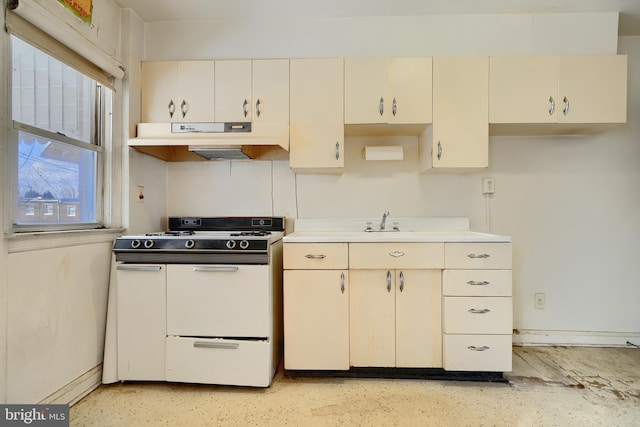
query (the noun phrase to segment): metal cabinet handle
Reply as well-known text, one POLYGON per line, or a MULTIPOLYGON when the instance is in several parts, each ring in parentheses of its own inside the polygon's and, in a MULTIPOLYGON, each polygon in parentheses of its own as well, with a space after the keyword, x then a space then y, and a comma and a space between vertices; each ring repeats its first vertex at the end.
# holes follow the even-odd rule
POLYGON ((345 276, 343 272, 342 272, 340 277, 340 281, 341 287, 340 285, 341 293, 344 294, 345 290, 345 276))
POLYGON ((473 286, 485 286, 490 284, 490 282, 486 281, 468 281, 467 284, 473 286))
POLYGON ((395 118, 397 111, 397 103, 395 98, 393 98, 392 107, 392 113, 395 118))
POLYGON ((473 308, 468 310, 468 312, 472 314, 486 314, 490 312, 492 310, 488 309, 478 309, 473 308))
POLYGON ((168 109, 170 117, 172 119, 175 112, 175 105, 172 99, 171 99, 169 104, 168 105, 168 109))
POLYGON ((551 117, 555 111, 555 101, 552 96, 549 99, 550 106, 548 112, 551 117))
POLYGON ((442 148, 440 140, 437 145, 437 159, 440 160, 442 156, 442 148))
POLYGON ((248 103, 249 102, 245 99, 242 105, 243 113, 244 117, 247 117, 248 113, 248 107, 247 109, 248 103))
POLYGON ((125 271, 159 271, 163 268, 160 266, 151 266, 131 265, 119 265, 115 268, 118 270, 125 271))
POLYGON ((194 266, 192 271, 199 272, 237 272, 240 268, 236 266, 194 266))
POLYGON ((384 112, 384 101, 383 97, 381 97, 379 103, 379 114, 382 116, 384 112))
POLYGON ((260 108, 260 101, 261 100, 257 99, 256 104, 256 110, 255 108, 256 113, 256 117, 259 117, 261 113, 260 108))
POLYGON ((307 254, 306 253, 305 258, 310 259, 322 259, 326 258, 326 255, 322 254, 307 254))
POLYGON ((231 343, 209 342, 203 342, 197 341, 193 343, 193 347, 196 348, 203 348, 224 349, 238 349, 239 347, 239 343, 231 343))
POLYGON ((188 106, 185 100, 183 100, 181 104, 181 110, 182 116, 184 119, 188 111, 188 106))
POLYGON ((476 351, 485 351, 490 349, 490 347, 486 346, 477 347, 472 345, 467 347, 469 350, 476 351))
POLYGON ((405 253, 400 251, 393 251, 395 252, 390 252, 389 255, 395 258, 401 257, 405 255, 405 253))
POLYGON ((392 280, 390 271, 388 271, 387 274, 387 288, 388 292, 391 292, 391 286, 392 280))
POLYGON ((336 160, 339 160, 340 152, 340 147, 339 142, 336 142, 335 149, 335 156, 336 160))
POLYGON ((400 288, 399 286, 400 292, 403 292, 404 288, 404 275, 402 271, 400 273, 400 288))
POLYGON ((466 255, 470 258, 475 259, 485 259, 490 257, 490 255, 485 253, 483 254, 470 254, 466 255))
POLYGON ((563 110, 563 114, 566 116, 567 115, 569 111, 570 105, 568 98, 565 96, 563 99, 564 106, 563 110))

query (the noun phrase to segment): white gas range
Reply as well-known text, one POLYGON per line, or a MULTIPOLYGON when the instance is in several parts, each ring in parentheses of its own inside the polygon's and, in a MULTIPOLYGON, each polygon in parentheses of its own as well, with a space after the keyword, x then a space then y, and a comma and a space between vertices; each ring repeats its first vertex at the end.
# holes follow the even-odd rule
POLYGON ((169 218, 170 231, 118 238, 114 243, 115 275, 111 285, 111 293, 115 288, 116 298, 110 299, 109 322, 116 334, 107 332, 103 383, 128 380, 147 380, 266 387, 270 385, 280 358, 282 343, 282 294, 282 244, 284 217, 233 217, 189 218, 169 218), (109 334, 116 347, 115 353, 109 345, 109 334), (115 328, 110 317, 116 318, 115 328))

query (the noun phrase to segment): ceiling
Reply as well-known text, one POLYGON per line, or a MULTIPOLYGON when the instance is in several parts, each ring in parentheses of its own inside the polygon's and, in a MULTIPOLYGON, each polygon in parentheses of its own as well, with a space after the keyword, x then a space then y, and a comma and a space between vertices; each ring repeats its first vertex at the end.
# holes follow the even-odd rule
POLYGON ((640 35, 640 0, 438 0, 384 0, 380 1, 362 0, 176 0, 113 0, 122 7, 131 9, 145 22, 229 19, 246 19, 250 20, 292 18, 314 18, 380 16, 444 15, 458 14, 581 13, 620 12, 619 36, 640 35))

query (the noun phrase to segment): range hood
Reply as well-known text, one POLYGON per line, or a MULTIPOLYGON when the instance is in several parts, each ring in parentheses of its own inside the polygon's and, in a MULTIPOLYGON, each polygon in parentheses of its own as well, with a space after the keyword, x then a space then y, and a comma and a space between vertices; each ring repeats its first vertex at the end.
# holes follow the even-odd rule
POLYGON ((128 140, 128 145, 144 153, 169 161, 219 160, 224 159, 287 159, 289 147, 289 127, 287 123, 215 122, 199 122, 197 123, 140 123, 137 127, 137 137, 128 140))

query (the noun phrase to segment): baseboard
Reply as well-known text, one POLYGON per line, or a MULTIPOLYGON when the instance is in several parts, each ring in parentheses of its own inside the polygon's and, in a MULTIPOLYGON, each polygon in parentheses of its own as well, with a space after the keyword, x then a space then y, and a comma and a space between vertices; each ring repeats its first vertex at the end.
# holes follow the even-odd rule
POLYGON ((38 403, 45 404, 66 404, 73 405, 101 385, 102 371, 102 364, 100 364, 79 377, 73 381, 45 398, 38 403))
POLYGON ((520 346, 541 346, 550 345, 573 346, 617 347, 630 347, 629 342, 635 345, 640 345, 640 333, 618 332, 569 331, 533 330, 520 329, 514 330, 513 339, 513 344, 520 346))

